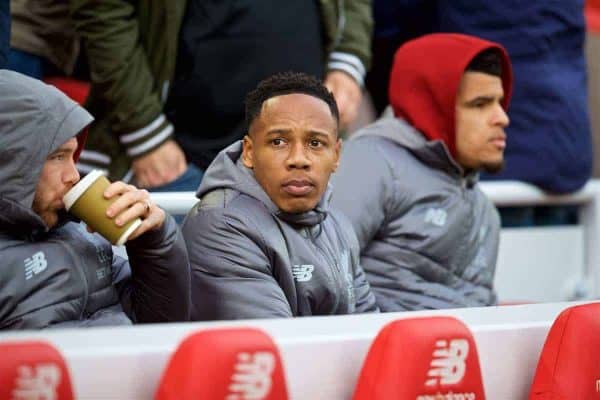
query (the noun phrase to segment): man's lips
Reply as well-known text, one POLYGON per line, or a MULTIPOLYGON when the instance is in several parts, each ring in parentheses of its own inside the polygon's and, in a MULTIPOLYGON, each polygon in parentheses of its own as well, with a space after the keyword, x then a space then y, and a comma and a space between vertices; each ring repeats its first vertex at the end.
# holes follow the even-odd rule
POLYGON ((293 196, 302 196, 306 195, 311 192, 314 188, 314 184, 310 180, 306 179, 290 179, 292 180, 285 181, 282 185, 283 191, 293 196))
POLYGON ((495 145, 498 149, 503 150, 505 149, 506 145, 506 137, 504 136, 498 136, 491 139, 490 140, 491 143, 495 145))

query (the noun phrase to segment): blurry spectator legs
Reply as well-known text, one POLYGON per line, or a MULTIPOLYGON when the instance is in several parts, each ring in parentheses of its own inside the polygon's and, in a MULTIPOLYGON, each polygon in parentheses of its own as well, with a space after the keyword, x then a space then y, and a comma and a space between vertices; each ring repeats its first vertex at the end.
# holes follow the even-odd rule
POLYGON ((18 72, 37 79, 42 79, 44 75, 44 62, 42 57, 29 53, 13 48, 11 48, 8 57, 8 69, 18 72))
POLYGON ((8 0, 0 1, 0 69, 7 67, 7 62, 9 49, 10 37, 10 12, 9 7, 10 3, 8 0))

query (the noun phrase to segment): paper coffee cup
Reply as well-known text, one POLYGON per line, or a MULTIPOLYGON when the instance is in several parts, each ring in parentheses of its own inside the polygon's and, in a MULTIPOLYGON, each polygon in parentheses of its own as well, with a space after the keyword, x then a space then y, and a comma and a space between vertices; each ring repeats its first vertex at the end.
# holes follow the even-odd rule
POLYGON ((129 222, 123 226, 118 226, 114 220, 106 216, 106 210, 112 203, 118 199, 118 196, 108 199, 104 198, 103 193, 110 184, 110 182, 100 170, 94 170, 89 173, 67 192, 63 198, 66 210, 85 222, 88 226, 115 245, 123 245, 131 234, 138 228, 142 221, 138 218, 129 222))

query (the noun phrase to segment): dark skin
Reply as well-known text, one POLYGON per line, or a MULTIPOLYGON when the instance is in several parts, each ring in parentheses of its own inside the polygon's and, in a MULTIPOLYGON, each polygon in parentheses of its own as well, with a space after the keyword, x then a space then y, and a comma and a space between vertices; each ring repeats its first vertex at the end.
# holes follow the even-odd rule
POLYGON ((280 210, 290 213, 302 213, 314 209, 324 194, 331 174, 335 171, 339 163, 341 143, 337 133, 338 125, 326 102, 316 97, 305 94, 294 93, 271 98, 263 103, 260 114, 251 124, 248 135, 244 138, 242 160, 245 166, 253 170, 257 181, 280 210))

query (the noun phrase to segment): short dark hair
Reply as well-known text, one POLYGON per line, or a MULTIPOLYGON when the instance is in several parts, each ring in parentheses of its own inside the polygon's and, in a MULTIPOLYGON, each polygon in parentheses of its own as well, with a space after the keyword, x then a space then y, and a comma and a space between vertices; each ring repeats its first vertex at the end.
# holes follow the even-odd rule
POLYGON ((325 87, 321 81, 314 77, 305 73, 287 72, 276 74, 260 82, 257 87, 246 96, 245 103, 245 113, 246 127, 249 131, 251 123, 259 116, 263 103, 270 98, 293 93, 300 93, 310 95, 322 100, 327 104, 337 124, 339 124, 339 113, 336 101, 332 93, 325 87))
POLYGON ((465 71, 481 72, 502 78, 502 57, 499 50, 494 48, 492 48, 483 51, 474 57, 467 67, 465 71))

